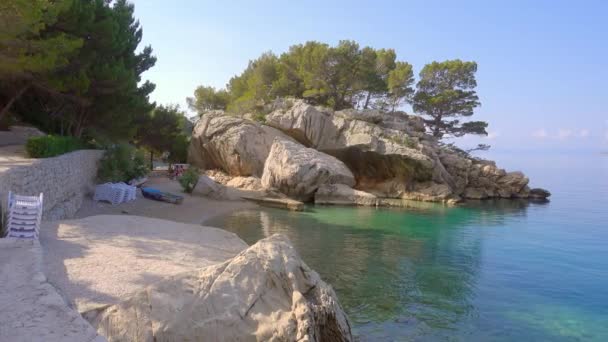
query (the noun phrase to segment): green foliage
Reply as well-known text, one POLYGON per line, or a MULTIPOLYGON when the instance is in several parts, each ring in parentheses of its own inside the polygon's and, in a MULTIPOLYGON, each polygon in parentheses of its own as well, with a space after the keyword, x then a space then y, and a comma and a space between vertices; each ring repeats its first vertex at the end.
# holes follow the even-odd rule
POLYGON ((14 104, 27 90, 36 89, 44 89, 55 92, 62 90, 61 85, 53 81, 52 73, 68 64, 70 59, 83 44, 83 40, 63 31, 47 32, 48 27, 57 23, 59 16, 64 13, 76 0, 2 0, 0 4, 0 86, 0 121, 7 115, 14 104))
POLYGON ((195 167, 189 167, 182 175, 178 180, 184 192, 188 193, 192 193, 198 182, 200 175, 200 170, 195 167))
POLYGON ((190 109, 201 115, 208 111, 215 110, 225 110, 229 102, 229 93, 225 90, 217 90, 213 87, 209 87, 199 86, 194 93, 194 97, 188 97, 187 102, 190 109))
POLYGON ((387 103, 391 111, 393 111, 404 101, 411 102, 415 90, 411 87, 414 82, 413 69, 411 64, 404 62, 397 62, 394 69, 389 72, 387 81, 387 85, 389 93, 387 97, 387 103))
POLYGON ((265 114, 262 112, 256 112, 253 116, 253 120, 254 120, 261 123, 265 123, 266 121, 266 114, 265 114))
POLYGON ((257 59, 250 62, 247 68, 240 74, 230 79, 226 90, 217 91, 209 87, 199 87, 195 92, 195 97, 188 100, 192 109, 200 113, 210 109, 223 109, 224 105, 215 106, 217 94, 222 94, 222 99, 227 100, 225 107, 229 112, 237 113, 258 112, 277 97, 292 97, 304 99, 313 104, 328 106, 337 109, 358 107, 363 108, 376 107, 387 108, 387 97, 393 110, 405 101, 409 101, 412 93, 413 76, 410 64, 396 61, 396 52, 391 49, 382 49, 378 50, 368 47, 361 48, 356 42, 344 40, 334 47, 314 41, 290 47, 289 51, 278 57, 271 52, 265 53, 257 59), (393 82, 389 85, 391 74, 393 82))
MULTIPOLYGON (((150 47, 139 48, 143 30, 133 16, 134 6, 125 0, 108 1, 102 0, 8 0, 7 8, 18 9, 6 12, 12 21, 19 19, 18 13, 39 12, 43 14, 40 20, 34 15, 28 17, 26 26, 36 27, 33 33, 27 33, 35 41, 50 41, 41 48, 25 51, 26 57, 42 61, 26 65, 43 64, 49 68, 43 69, 30 67, 30 73, 18 71, 24 69, 14 65, 6 66, 12 75, 23 74, 34 75, 25 81, 6 74, 0 76, 1 83, 10 85, 5 89, 0 87, 0 99, 8 99, 8 107, 16 97, 23 98, 14 104, 16 113, 48 131, 80 137, 94 132, 114 139, 127 140, 132 138, 136 132, 135 122, 154 108, 148 97, 155 87, 152 83, 142 81, 141 74, 156 64, 150 47), (59 57, 49 56, 54 49, 70 50, 59 57)), ((0 44, 0 58, 4 47, 19 44, 22 35, 2 35, 5 45, 0 44)), ((37 47, 28 40, 26 46, 37 47)))
POLYGON ((29 80, 39 75, 47 73, 67 64, 71 54, 82 46, 83 40, 63 32, 54 32, 50 34, 45 31, 47 27, 56 23, 59 16, 72 5, 73 0, 5 0, 0 3, 0 77, 8 77, 29 80))
POLYGON ((170 153, 170 161, 175 162, 183 162, 187 157, 187 148, 189 141, 189 135, 185 134, 189 121, 177 105, 170 105, 168 106, 160 106, 150 113, 142 118, 137 122, 138 130, 136 135, 136 139, 138 146, 142 146, 153 152, 160 154, 166 152, 170 153))
POLYGON ((184 163, 187 161, 189 144, 190 144, 190 140, 185 134, 179 134, 175 139, 169 150, 169 162, 174 163, 184 163))
POLYGON ((461 123, 459 118, 472 116, 475 108, 480 105, 479 99, 474 89, 477 85, 475 77, 478 65, 474 62, 464 62, 460 60, 450 60, 442 62, 434 62, 426 65, 420 73, 420 79, 417 85, 417 91, 413 100, 413 108, 415 112, 427 117, 424 121, 435 137, 441 138, 446 135, 458 137, 467 134, 476 134, 487 135, 486 129, 487 123, 479 121, 461 123))
POLYGON ((143 177, 148 173, 144 153, 127 144, 117 144, 107 149, 102 159, 101 159, 98 171, 98 179, 102 182, 127 182, 133 179, 143 177))
POLYGON ((26 151, 29 157, 34 158, 46 158, 60 155, 77 150, 89 148, 89 146, 80 139, 73 137, 52 136, 42 136, 29 138, 26 144, 26 151))

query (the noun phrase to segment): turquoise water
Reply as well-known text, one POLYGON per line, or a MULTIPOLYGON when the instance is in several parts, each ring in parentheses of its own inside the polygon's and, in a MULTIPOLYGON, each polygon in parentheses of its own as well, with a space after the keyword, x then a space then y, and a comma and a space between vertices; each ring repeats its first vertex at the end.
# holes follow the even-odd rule
POLYGON ((235 232, 249 244, 275 233, 286 234, 307 263, 334 287, 353 324, 354 331, 361 341, 449 340, 453 341, 608 341, 608 156, 584 155, 576 158, 556 155, 547 157, 506 155, 499 158, 501 165, 526 171, 535 184, 550 189, 554 195, 549 203, 530 203, 523 201, 486 201, 453 208, 425 204, 409 210, 336 207, 310 207, 306 212, 298 213, 269 209, 241 211, 205 223, 235 232))

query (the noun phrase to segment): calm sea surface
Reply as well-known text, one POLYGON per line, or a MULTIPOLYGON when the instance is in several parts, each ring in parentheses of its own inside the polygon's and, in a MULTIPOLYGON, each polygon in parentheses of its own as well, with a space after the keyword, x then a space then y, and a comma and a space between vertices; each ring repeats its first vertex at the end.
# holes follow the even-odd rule
POLYGON ((354 331, 361 341, 407 341, 411 340, 488 341, 608 341, 608 155, 584 154, 541 156, 509 154, 493 155, 504 168, 523 170, 532 180, 532 185, 548 188, 553 194, 549 203, 530 203, 523 201, 488 201, 450 208, 434 205, 422 205, 408 210, 337 207, 311 207, 303 214, 270 209, 242 211, 213 219, 204 224, 224 228, 237 234, 249 244, 275 233, 283 233, 289 237, 307 264, 321 274, 322 278, 334 287, 353 324, 354 331))

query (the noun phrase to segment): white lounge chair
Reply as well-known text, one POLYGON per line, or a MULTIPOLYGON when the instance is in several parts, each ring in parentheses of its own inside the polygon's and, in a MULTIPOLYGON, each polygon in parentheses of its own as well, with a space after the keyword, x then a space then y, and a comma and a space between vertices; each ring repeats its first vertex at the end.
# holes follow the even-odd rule
POLYGON ((136 199, 137 189, 135 186, 132 186, 125 183, 118 183, 113 185, 121 188, 125 190, 124 191, 123 202, 127 202, 132 201, 136 199))
POLYGON ((43 196, 42 192, 39 196, 28 196, 16 195, 9 191, 8 200, 8 214, 7 223, 8 237, 32 239, 38 239, 41 220, 43 209, 43 196))
POLYGON ((106 184, 97 185, 95 190, 94 199, 96 201, 107 201, 114 205, 120 204, 124 201, 125 193, 125 189, 121 187, 114 186, 114 184, 110 183, 104 183, 106 184))
POLYGON ((124 183, 107 183, 96 186, 94 197, 94 201, 107 201, 115 205, 126 202, 131 201, 136 199, 136 187, 130 186, 124 183))

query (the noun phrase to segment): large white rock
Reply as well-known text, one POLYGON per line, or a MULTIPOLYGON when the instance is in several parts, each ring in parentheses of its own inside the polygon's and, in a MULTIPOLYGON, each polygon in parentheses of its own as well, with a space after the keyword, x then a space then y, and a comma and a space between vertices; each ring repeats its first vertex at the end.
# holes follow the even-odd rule
POLYGON ((346 315, 339 304, 333 289, 302 261, 287 239, 279 234, 260 241, 224 263, 169 278, 134 294, 131 298, 119 304, 83 314, 99 332, 111 341, 312 341, 352 341, 351 329, 346 315))
MULTIPOLYGON (((295 145, 294 151, 308 147, 332 156, 343 162, 353 175, 356 181, 355 188, 381 197, 444 202, 457 200, 461 198, 477 199, 494 198, 527 198, 531 196, 527 178, 519 172, 508 173, 491 162, 476 159, 455 148, 443 145, 426 133, 422 119, 399 112, 388 113, 375 110, 357 110, 351 109, 339 111, 309 105, 304 100, 283 99, 275 102, 271 107, 271 113, 266 116, 266 123, 274 128, 241 118, 227 116, 222 112, 215 111, 205 114, 195 127, 189 153, 190 162, 205 169, 218 168, 232 176, 248 176, 261 177, 275 137, 284 140, 293 138, 304 146, 295 145)), ((281 162, 273 161, 269 165, 276 167, 277 179, 267 178, 266 187, 273 187, 290 196, 306 201, 311 200, 320 182, 297 183, 286 179, 299 179, 288 173, 278 170, 281 162)), ((243 188, 255 188, 255 180, 235 180, 230 187, 243 188)), ((534 198, 545 196, 549 192, 534 192, 534 198)), ((311 154, 311 150, 303 150, 302 155, 311 154)), ((352 187, 350 182, 341 182, 352 187)))
POLYGON ((203 169, 220 169, 233 176, 254 176, 261 177, 265 162, 275 137, 281 137, 285 139, 290 139, 280 131, 271 127, 265 126, 253 121, 226 115, 220 111, 213 111, 204 114, 194 127, 188 153, 188 158, 190 163, 203 169))
POLYGON ((266 117, 267 124, 279 129, 305 145, 336 157, 345 163, 355 175, 358 181, 366 183, 396 178, 407 180, 422 178, 427 179, 431 177, 435 162, 432 158, 423 153, 420 138, 425 136, 415 127, 409 127, 407 115, 398 120, 397 115, 386 116, 391 120, 395 120, 399 122, 390 122, 403 130, 393 129, 382 123, 382 114, 376 111, 359 111, 349 110, 334 112, 329 109, 310 105, 298 99, 291 107, 278 108, 266 117))
MULTIPOLYGON (((301 100, 278 101, 274 111, 266 117, 266 123, 279 129, 303 144, 333 156, 344 162, 356 177, 356 188, 381 197, 444 202, 458 201, 461 197, 479 199, 496 197, 509 198, 526 198, 530 196, 527 177, 518 172, 507 173, 491 162, 476 159, 455 148, 439 144, 436 139, 426 134, 422 119, 399 112, 387 113, 374 110, 348 110, 336 111, 326 108, 312 106, 301 100)), ((535 198, 545 196, 548 192, 534 192, 535 198)))
POLYGON ((326 184, 344 184, 354 187, 355 181, 353 174, 340 160, 311 148, 307 148, 295 142, 277 138, 274 142, 265 164, 262 180, 262 185, 268 189, 276 189, 290 197, 303 201, 311 201, 319 186, 326 184))

